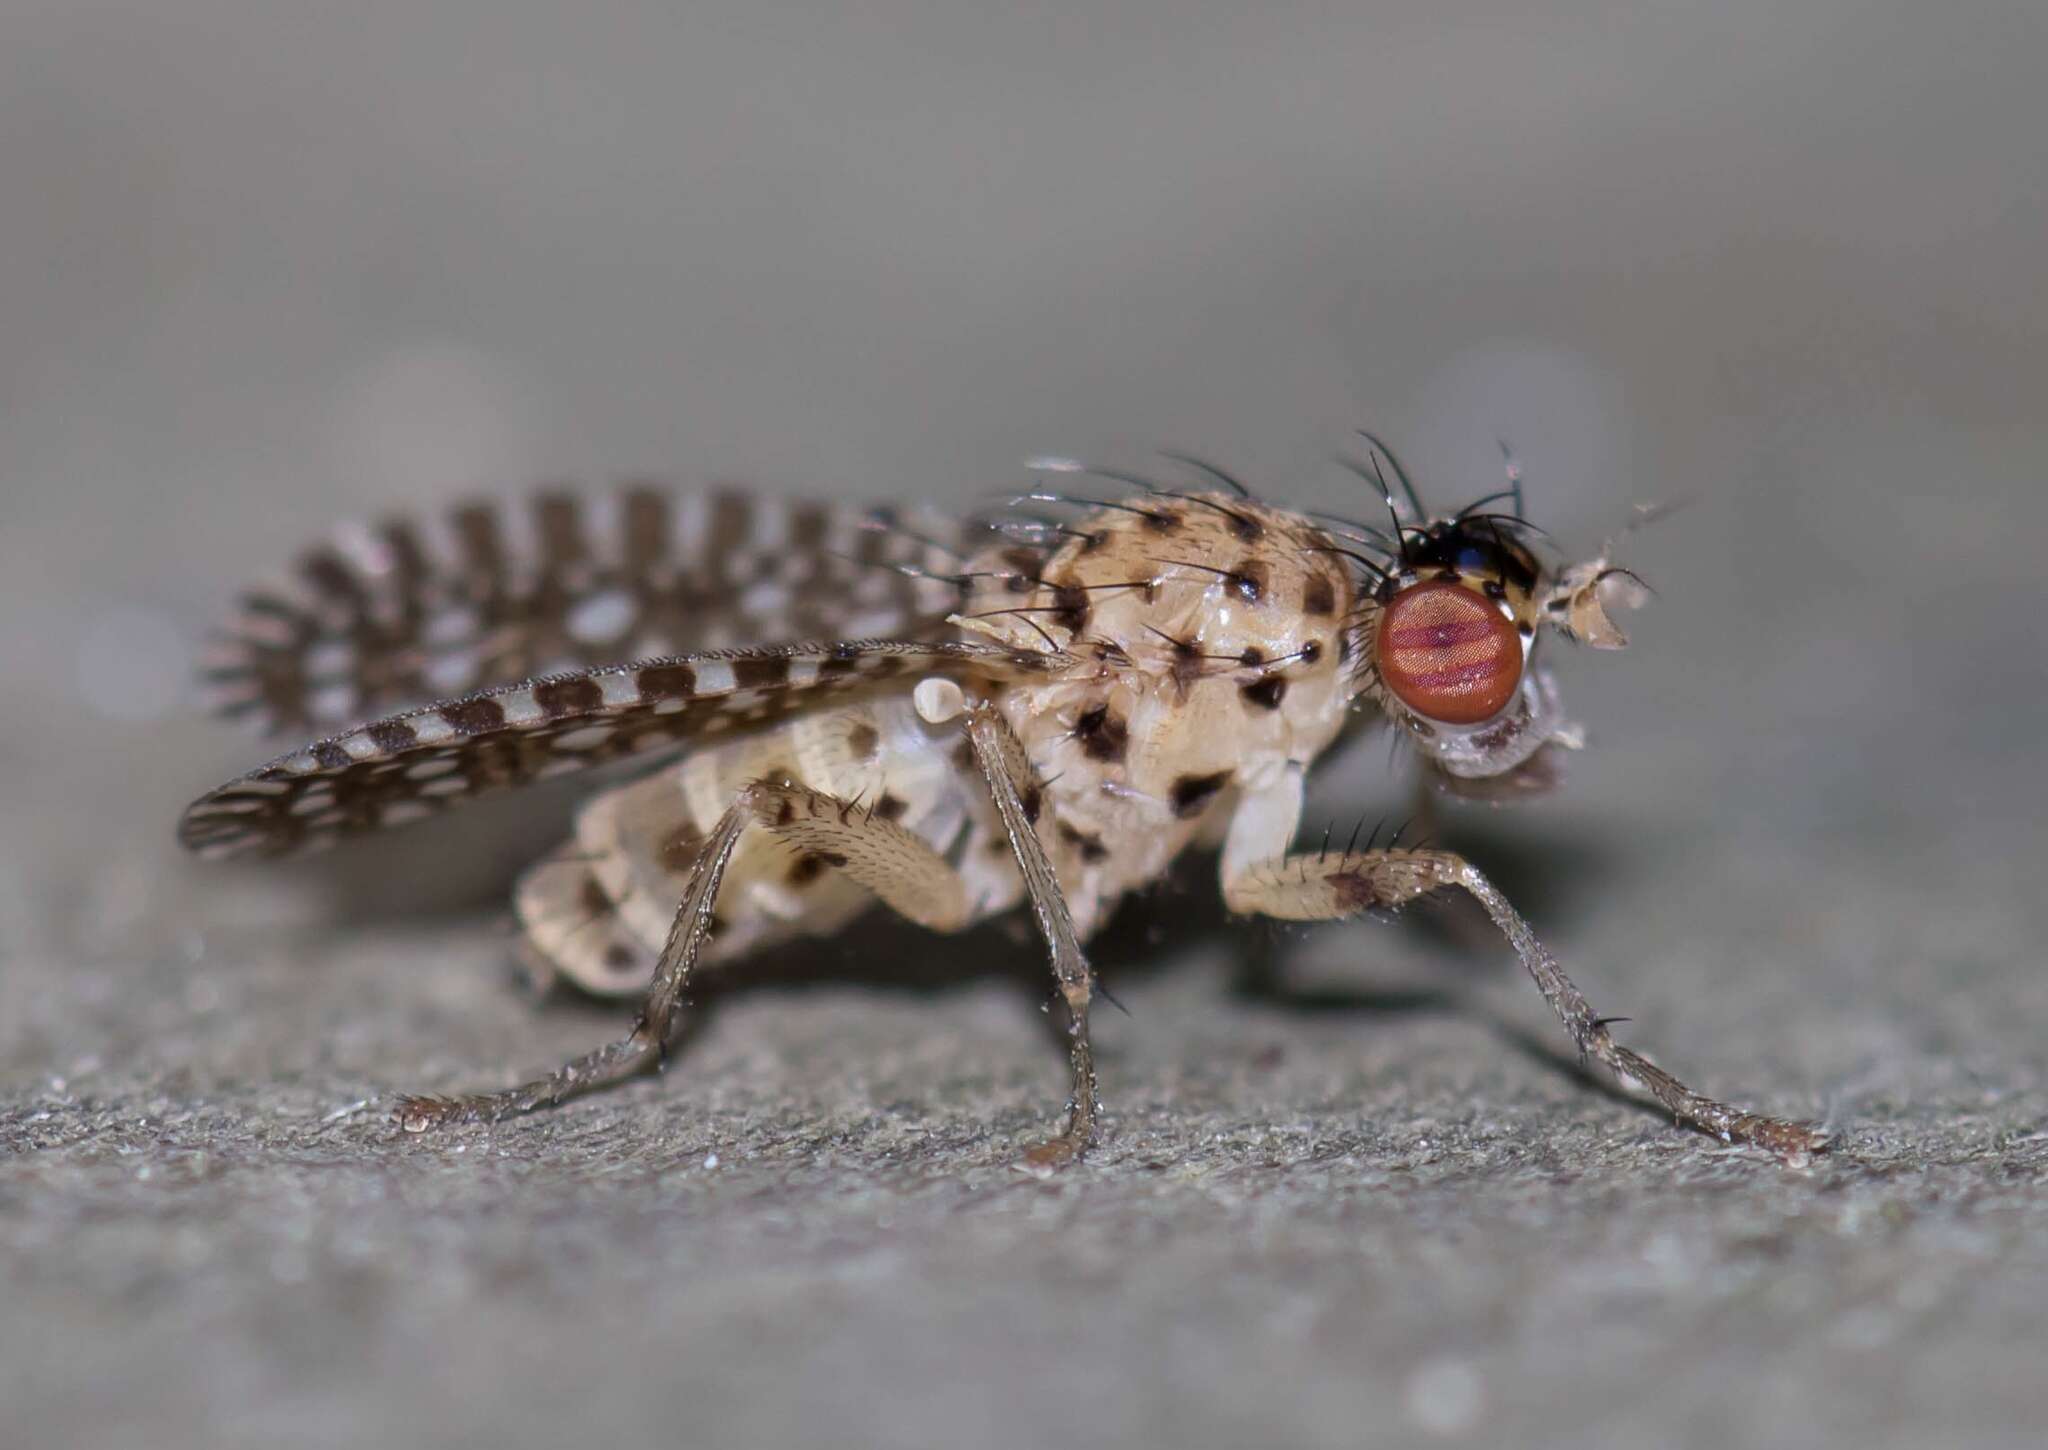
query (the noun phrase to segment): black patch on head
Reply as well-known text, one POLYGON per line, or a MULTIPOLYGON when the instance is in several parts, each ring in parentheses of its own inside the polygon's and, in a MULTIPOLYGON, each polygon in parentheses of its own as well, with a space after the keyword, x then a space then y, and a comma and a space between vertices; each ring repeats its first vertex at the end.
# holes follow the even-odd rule
POLYGON ((847 744, 853 755, 863 761, 871 759, 875 755, 879 742, 879 734, 875 727, 867 722, 857 720, 850 725, 847 734, 847 744))
POLYGON ((1304 642, 1298 653, 1299 659, 1305 664, 1313 665, 1320 658, 1323 646, 1316 639, 1311 639, 1304 642))
POLYGON ((1128 727, 1125 721, 1113 713, 1105 702, 1086 711, 1077 719, 1072 733, 1085 755, 1094 760, 1105 763, 1118 763, 1124 759, 1128 745, 1128 727))
POLYGON ((1176 816, 1184 819, 1198 815, 1229 782, 1232 772, 1225 770, 1202 776, 1186 775, 1175 780, 1170 791, 1171 805, 1176 816))
POLYGON ((1311 573, 1305 586, 1302 606, 1305 613, 1311 615, 1330 615, 1336 611, 1336 591, 1329 577, 1321 573, 1311 573))
POLYGON ((1263 561, 1248 556, 1234 567, 1228 577, 1228 585, 1245 603, 1257 605, 1263 599, 1268 580, 1268 571, 1263 561))
POLYGON ((875 802, 871 814, 884 820, 894 821, 900 818, 908 808, 908 801, 885 791, 875 802))
POLYGON ((1147 511, 1143 513, 1143 526, 1149 531, 1163 535, 1169 535, 1179 531, 1185 523, 1178 513, 1170 511, 1147 511))
POLYGON ((1540 569, 1530 552, 1492 519, 1479 517, 1441 521, 1406 536, 1403 560, 1418 573, 1434 570, 1442 577, 1455 578, 1464 575, 1497 578, 1526 592, 1534 592, 1540 569))
POLYGON ((1288 682, 1284 677, 1273 675, 1242 687, 1241 694, 1245 700, 1256 707, 1268 710, 1278 710, 1288 689, 1288 682))

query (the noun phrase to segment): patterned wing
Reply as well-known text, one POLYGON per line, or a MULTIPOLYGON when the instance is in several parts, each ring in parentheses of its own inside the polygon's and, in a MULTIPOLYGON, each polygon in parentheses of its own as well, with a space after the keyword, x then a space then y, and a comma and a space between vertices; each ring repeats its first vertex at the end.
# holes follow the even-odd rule
POLYGON ((288 575, 250 590, 209 652, 203 672, 213 706, 223 714, 252 718, 266 733, 319 733, 508 682, 687 652, 798 640, 865 637, 932 638, 963 597, 957 577, 966 554, 987 536, 984 526, 927 515, 633 484, 606 495, 543 492, 521 502, 470 504, 433 519, 393 519, 345 529, 302 555, 288 575))
POLYGON ((914 671, 1002 681, 1076 665, 1073 656, 965 641, 859 640, 687 654, 543 677, 398 714, 331 736, 224 785, 188 807, 180 823, 181 844, 207 857, 293 852, 323 846, 346 833, 399 824, 488 791, 560 775, 693 740, 762 728, 803 710, 877 688, 914 671))

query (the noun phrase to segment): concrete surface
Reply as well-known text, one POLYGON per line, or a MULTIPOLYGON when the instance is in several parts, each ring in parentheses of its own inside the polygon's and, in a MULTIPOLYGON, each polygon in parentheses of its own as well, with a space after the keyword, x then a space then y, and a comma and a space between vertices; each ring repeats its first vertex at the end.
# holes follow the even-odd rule
MULTIPOLYGON (((297 1444, 2030 1445, 2041 1442, 2048 1205, 2041 552, 2048 535, 2045 31, 2030 6, 1503 7, 1445 24, 1437 7, 708 8, 363 5, 304 11, 196 3, 10 6, 0 58, 0 792, 0 1444, 25 1447, 297 1444), (1836 1125, 1839 1151, 1804 1173, 1678 1131, 1577 1074, 1538 998, 1462 913, 1284 935, 1223 922, 1199 867, 1126 915, 1096 953, 1129 1015, 1100 1019, 1110 1136, 1084 1167, 1042 1182, 1007 1165, 1055 1115, 1064 1077, 1028 944, 868 936, 708 992, 667 1077, 524 1124, 408 1140, 387 1128, 379 1096, 500 1081, 597 1042, 620 1014, 512 989, 500 888, 565 804, 536 797, 293 870, 205 870, 173 852, 176 809, 263 750, 189 716, 179 693, 194 642, 239 580, 341 516, 551 476, 655 470, 860 496, 981 497, 1048 449, 1140 462, 1155 443, 1208 452, 1291 498, 1356 501, 1323 460, 1359 422, 1395 438, 1435 498, 1492 487, 1499 431, 1523 454, 1539 523, 1589 546, 1638 498, 1695 498, 1627 556, 1660 591, 1628 655, 1567 658, 1569 698, 1596 738, 1558 799, 1452 823, 1635 1044, 1706 1089, 1836 1125)), ((1399 809, 1403 789, 1369 745, 1320 782, 1319 810, 1399 809)))

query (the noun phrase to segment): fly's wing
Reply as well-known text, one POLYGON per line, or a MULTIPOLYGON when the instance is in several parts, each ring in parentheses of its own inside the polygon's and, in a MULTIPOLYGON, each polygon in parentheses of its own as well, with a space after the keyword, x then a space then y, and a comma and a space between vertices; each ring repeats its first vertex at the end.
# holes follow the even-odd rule
POLYGON ((966 641, 859 640, 687 654, 559 674, 476 693, 362 725, 280 758, 211 792, 188 808, 180 822, 181 844, 207 857, 289 853, 325 845, 344 834, 404 823, 492 790, 565 774, 682 743, 767 727, 793 714, 881 688, 905 675, 938 673, 996 683, 1072 666, 1073 656, 966 641))
POLYGON ((986 526, 928 515, 756 497, 732 491, 675 491, 635 484, 609 493, 544 492, 522 501, 465 505, 437 518, 393 519, 347 528, 302 554, 288 574, 247 591, 204 662, 204 682, 218 712, 251 719, 266 733, 316 734, 509 682, 688 652, 797 640, 880 637, 910 640, 939 637, 945 617, 962 606, 964 557, 986 536, 986 526))

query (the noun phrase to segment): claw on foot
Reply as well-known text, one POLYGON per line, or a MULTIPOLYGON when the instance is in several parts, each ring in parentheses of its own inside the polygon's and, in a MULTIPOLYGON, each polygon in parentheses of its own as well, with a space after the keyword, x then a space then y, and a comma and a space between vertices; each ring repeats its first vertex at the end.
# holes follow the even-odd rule
POLYGON ((1030 1146, 1019 1156, 1015 1165, 1020 1171, 1045 1178, 1079 1160, 1085 1147, 1085 1142, 1064 1135, 1030 1146))
POLYGON ((1827 1132, 1808 1124, 1768 1118, 1760 1118, 1742 1126, 1735 1136, 1740 1140, 1751 1142, 1771 1153, 1788 1167, 1801 1168, 1809 1166, 1813 1157, 1829 1150, 1833 1141, 1827 1132))
POLYGON ((417 1134, 466 1119, 470 1116, 467 1105, 459 1100, 428 1095, 401 1098, 393 1109, 393 1117, 402 1132, 417 1134))

